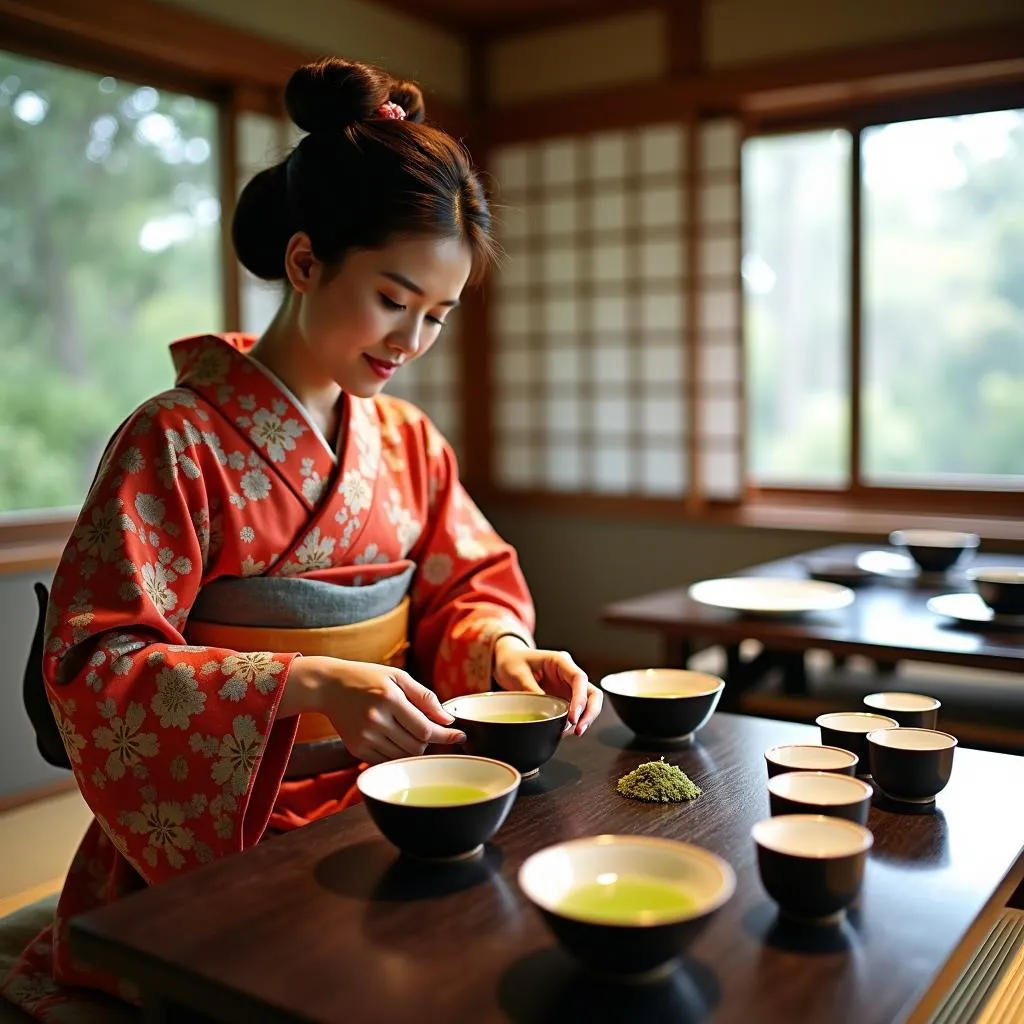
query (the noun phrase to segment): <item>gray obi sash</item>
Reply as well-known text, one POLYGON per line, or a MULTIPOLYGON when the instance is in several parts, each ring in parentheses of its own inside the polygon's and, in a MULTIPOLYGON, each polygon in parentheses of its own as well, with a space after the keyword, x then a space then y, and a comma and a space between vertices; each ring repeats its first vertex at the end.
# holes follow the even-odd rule
MULTIPOLYGON (((384 615, 397 609, 408 593, 416 566, 411 565, 400 573, 364 586, 347 586, 299 577, 274 577, 220 578, 201 588, 189 617, 196 621, 230 626, 285 629, 316 629, 351 625, 384 615)), ((355 761, 338 738, 298 743, 294 747, 285 772, 285 779, 303 778, 338 770, 352 765, 355 761)))
POLYGON ((189 616, 200 621, 230 625, 272 628, 323 628, 353 624, 383 615, 397 608, 408 592, 416 566, 412 565, 399 574, 364 586, 347 586, 299 577, 273 577, 221 578, 201 588, 189 616))

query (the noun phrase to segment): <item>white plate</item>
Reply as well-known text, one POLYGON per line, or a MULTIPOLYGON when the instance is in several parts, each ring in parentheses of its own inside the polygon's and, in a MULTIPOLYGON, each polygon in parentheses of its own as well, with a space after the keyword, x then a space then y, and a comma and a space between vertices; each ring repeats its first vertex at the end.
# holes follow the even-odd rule
POLYGON ((873 574, 893 578, 911 579, 917 577, 920 571, 917 565, 909 556, 899 553, 881 550, 865 551, 856 557, 856 567, 873 574))
POLYGON ((934 597, 927 602, 927 609, 937 615, 963 622, 988 624, 1024 628, 1024 616, 997 615, 986 605, 977 593, 953 593, 934 597))
POLYGON ((688 592, 690 597, 699 603, 714 607, 762 615, 785 615, 841 609, 853 603, 855 594, 847 587, 822 581, 764 577, 737 577, 702 581, 691 586, 688 592))

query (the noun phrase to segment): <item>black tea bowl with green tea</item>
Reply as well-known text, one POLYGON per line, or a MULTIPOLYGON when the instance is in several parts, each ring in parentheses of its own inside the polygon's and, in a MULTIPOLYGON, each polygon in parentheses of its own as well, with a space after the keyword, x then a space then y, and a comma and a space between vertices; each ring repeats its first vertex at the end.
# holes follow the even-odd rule
POLYGON ((656 837, 603 835, 572 840, 547 847, 526 859, 517 877, 522 891, 538 910, 552 933, 568 953, 603 976, 642 980, 660 977, 673 966, 713 913, 730 899, 737 883, 731 866, 713 853, 693 845, 656 837))
POLYGON ((447 701, 442 707, 456 719, 452 727, 462 730, 467 737, 464 748, 468 754, 500 760, 512 765, 525 777, 533 775, 556 753, 567 719, 569 705, 565 700, 545 694, 497 691, 461 696, 447 701))
POLYGON ((445 860, 473 856, 495 835, 505 821, 517 794, 522 776, 512 766, 495 760, 459 755, 425 755, 386 762, 368 768, 359 776, 357 785, 371 817, 384 836, 404 853, 423 859, 445 860))
POLYGON ((708 722, 718 705, 725 686, 723 679, 705 673, 676 669, 661 668, 625 671, 606 676, 601 681, 601 686, 619 717, 640 739, 666 743, 687 743, 708 722))

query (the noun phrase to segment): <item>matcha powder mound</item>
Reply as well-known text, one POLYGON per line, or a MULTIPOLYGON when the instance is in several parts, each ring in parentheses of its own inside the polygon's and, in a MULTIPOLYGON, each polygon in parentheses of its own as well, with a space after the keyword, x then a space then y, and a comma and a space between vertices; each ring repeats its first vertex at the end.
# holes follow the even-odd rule
POLYGON ((651 802, 678 802, 695 800, 703 792, 677 766, 668 764, 662 759, 642 764, 619 780, 617 784, 617 792, 627 798, 651 802))

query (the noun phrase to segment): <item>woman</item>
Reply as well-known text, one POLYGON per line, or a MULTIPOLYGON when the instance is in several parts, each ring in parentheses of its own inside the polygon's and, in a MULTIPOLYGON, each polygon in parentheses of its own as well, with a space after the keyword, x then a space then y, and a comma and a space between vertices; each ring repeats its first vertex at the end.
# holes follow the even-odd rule
POLYGON ((240 262, 259 278, 288 284, 279 312, 260 340, 228 335, 189 338, 172 346, 179 385, 138 409, 111 440, 53 583, 43 668, 50 703, 79 785, 96 816, 71 868, 53 929, 34 942, 2 991, 38 1019, 64 1019, 72 986, 131 996, 118 980, 75 965, 68 949, 66 921, 76 914, 255 843, 268 831, 292 828, 348 805, 359 766, 461 741, 438 700, 491 687, 550 691, 570 699, 569 727, 581 735, 600 710, 601 696, 567 654, 533 650, 531 601, 513 550, 498 538, 459 484, 452 450, 420 411, 380 393, 391 376, 433 346, 468 280, 480 277, 495 254, 486 199, 462 148, 443 132, 424 124, 420 91, 365 65, 330 60, 297 70, 286 89, 286 107, 307 134, 286 161, 256 176, 242 192, 232 235, 240 262), (430 690, 401 668, 408 645, 408 667, 430 681, 430 690))

